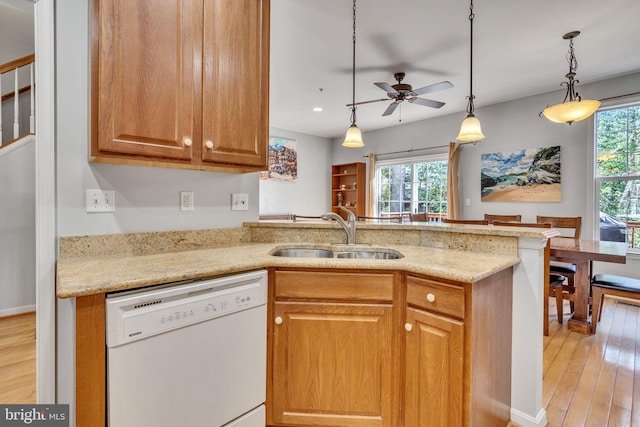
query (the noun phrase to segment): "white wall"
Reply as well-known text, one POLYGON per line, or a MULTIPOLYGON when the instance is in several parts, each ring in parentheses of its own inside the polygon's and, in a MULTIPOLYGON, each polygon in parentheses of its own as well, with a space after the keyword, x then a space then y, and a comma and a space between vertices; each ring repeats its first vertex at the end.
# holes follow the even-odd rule
MULTIPOLYGON (((484 213, 507 214, 521 214, 524 222, 535 222, 536 215, 548 214, 583 217, 583 237, 589 239, 595 235, 592 206, 593 196, 593 144, 592 140, 593 118, 570 125, 556 124, 538 116, 541 110, 548 105, 560 102, 565 94, 562 90, 484 107, 476 108, 476 116, 480 119, 486 138, 476 145, 466 145, 461 148, 459 173, 460 177, 461 209, 462 217, 469 219, 482 218, 484 213), (486 153, 508 151, 525 148, 533 148, 561 145, 562 201, 558 203, 513 203, 480 201, 480 155, 486 153), (470 202, 470 206, 463 205, 467 198, 470 202)), ((334 140, 333 162, 337 163, 360 160, 368 152, 378 153, 445 145, 454 140, 465 114, 457 113, 441 117, 403 125, 362 134, 366 145, 363 149, 345 149, 340 146, 341 140, 334 140)), ((640 72, 587 85, 578 85, 578 91, 584 98, 599 99, 637 92, 640 85, 640 72)), ((639 259, 631 255, 626 265, 606 264, 607 270, 640 278, 639 259)), ((444 148, 418 152, 413 154, 432 154, 448 151, 444 148)), ((596 271, 604 271, 605 265, 601 264, 596 271)))
POLYGON ((90 125, 89 106, 89 37, 88 14, 89 2, 82 0, 66 0, 57 4, 57 60, 57 210, 58 232, 60 236, 208 228, 240 226, 243 222, 258 219, 258 173, 235 174, 88 163, 90 125), (116 211, 112 213, 100 213, 86 214, 85 209, 85 189, 107 189, 116 191, 116 211), (249 197, 249 210, 231 212, 231 193, 247 193, 249 197), (179 191, 194 191, 194 212, 180 212, 179 203, 179 191))
POLYGON ((297 144, 298 166, 298 174, 297 181, 293 183, 264 180, 260 180, 259 186, 260 202, 260 214, 286 214, 291 213, 300 215, 317 216, 330 210, 331 178, 331 165, 332 145, 329 139, 276 128, 270 128, 270 135, 296 140, 297 144))
POLYGON ((0 316, 35 310, 36 299, 35 294, 35 188, 35 144, 33 136, 0 150, 0 220, 0 316))

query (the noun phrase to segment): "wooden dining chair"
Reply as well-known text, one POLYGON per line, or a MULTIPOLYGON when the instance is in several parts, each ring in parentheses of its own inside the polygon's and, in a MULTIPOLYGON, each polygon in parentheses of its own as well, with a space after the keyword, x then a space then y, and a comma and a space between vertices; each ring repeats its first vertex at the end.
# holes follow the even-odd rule
POLYGON ((409 214, 409 220, 412 222, 426 222, 428 221, 427 214, 425 213, 417 213, 413 214, 409 214))
MULTIPOLYGON (((548 305, 549 297, 553 296, 555 300, 558 318, 558 322, 562 324, 563 308, 563 290, 562 286, 566 279, 563 275, 554 273, 550 271, 550 239, 547 239, 547 243, 544 252, 544 299, 543 332, 545 336, 549 336, 549 309, 548 305)), ((526 227, 551 229, 550 224, 544 223, 518 223, 507 221, 503 222, 499 221, 495 221, 492 225, 497 226, 526 227)))
MULTIPOLYGON (((568 217, 542 216, 538 215, 536 218, 536 223, 545 223, 550 224, 552 228, 557 229, 562 235, 557 237, 577 240, 580 238, 582 217, 568 217)), ((576 268, 575 264, 551 260, 551 272, 563 275, 567 277, 567 283, 563 286, 564 298, 570 301, 571 312, 573 312, 573 303, 575 291, 575 280, 576 268)), ((588 276, 591 277, 591 268, 588 276)), ((562 323, 561 318, 558 323, 562 323)))
POLYGON ((456 220, 452 219, 444 218, 442 220, 443 223, 458 224, 469 224, 484 225, 488 225, 490 221, 486 220, 456 220))
POLYGON ((521 221, 521 215, 498 215, 488 214, 484 213, 484 219, 490 221, 488 222, 493 223, 497 221, 500 222, 511 222, 520 223, 521 221))

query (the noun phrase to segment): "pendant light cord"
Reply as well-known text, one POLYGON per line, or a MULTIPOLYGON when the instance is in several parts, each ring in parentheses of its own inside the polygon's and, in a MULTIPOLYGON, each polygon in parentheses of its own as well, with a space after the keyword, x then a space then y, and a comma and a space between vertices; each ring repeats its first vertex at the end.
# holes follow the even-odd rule
POLYGON ((356 121, 355 92, 355 66, 356 44, 356 0, 353 0, 353 33, 352 40, 353 44, 352 67, 352 100, 351 123, 353 125, 355 125, 356 121))
POLYGON ((475 16, 473 12, 473 0, 471 0, 470 5, 470 12, 469 16, 470 26, 470 94, 468 97, 467 113, 473 116, 474 110, 474 105, 473 84, 473 25, 473 21, 475 16))

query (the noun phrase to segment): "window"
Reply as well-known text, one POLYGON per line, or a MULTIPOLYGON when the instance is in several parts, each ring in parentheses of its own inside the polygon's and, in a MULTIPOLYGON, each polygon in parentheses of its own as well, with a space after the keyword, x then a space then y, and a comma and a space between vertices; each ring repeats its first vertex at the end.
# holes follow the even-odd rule
POLYGON ((378 162, 376 168, 376 216, 384 216, 406 215, 410 213, 425 213, 430 214, 430 219, 435 220, 445 216, 447 212, 447 172, 448 160, 447 155, 434 156, 378 162))
POLYGON ((597 112, 595 121, 596 159, 596 174, 595 183, 600 219, 600 240, 613 241, 627 241, 630 248, 640 250, 640 104, 606 109, 597 112))

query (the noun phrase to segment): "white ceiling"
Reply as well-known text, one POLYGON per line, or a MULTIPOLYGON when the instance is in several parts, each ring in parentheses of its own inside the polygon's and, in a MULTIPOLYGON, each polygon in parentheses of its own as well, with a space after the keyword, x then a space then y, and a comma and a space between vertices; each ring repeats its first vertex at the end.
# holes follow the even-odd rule
MULTIPOLYGON (((560 89, 569 67, 566 58, 569 44, 561 35, 577 29, 582 33, 573 42, 578 63, 576 90, 587 99, 589 94, 580 90, 584 84, 640 70, 640 24, 640 0, 475 0, 473 82, 476 108, 504 101, 560 89)), ((453 84, 454 88, 421 96, 447 103, 440 110, 404 102, 391 116, 381 117, 391 100, 359 106, 357 110, 357 123, 363 132, 399 125, 400 112, 403 123, 460 112, 460 120, 464 119, 469 86, 469 2, 461 0, 360 0, 357 4, 356 81, 356 102, 387 97, 373 82, 396 83, 393 78, 394 72, 406 72, 405 82, 416 88, 447 80, 453 84)), ((325 137, 342 137, 350 123, 350 110, 346 106, 352 99, 352 0, 271 0, 271 51, 270 126, 325 137), (318 113, 311 110, 319 104, 325 110, 318 113)))

